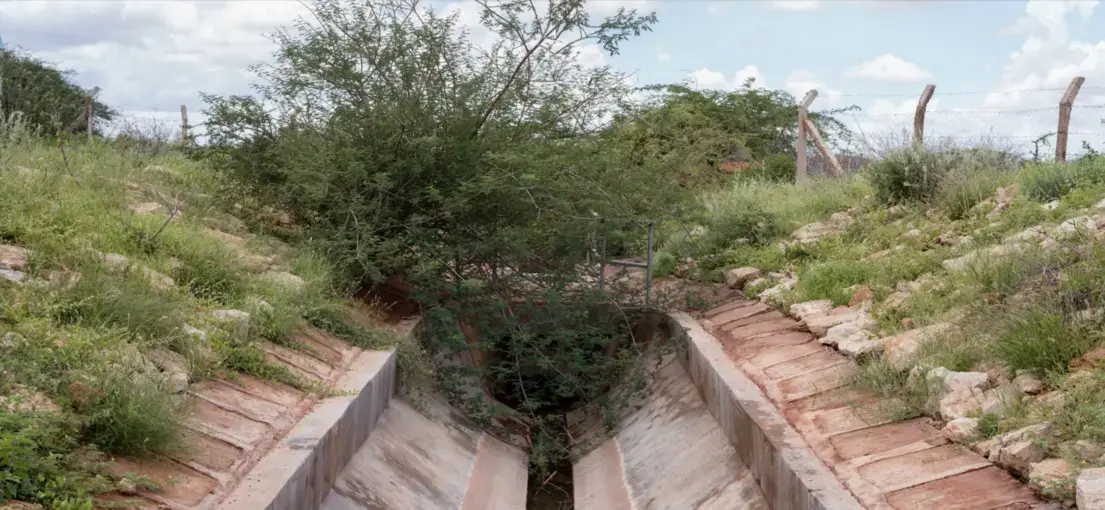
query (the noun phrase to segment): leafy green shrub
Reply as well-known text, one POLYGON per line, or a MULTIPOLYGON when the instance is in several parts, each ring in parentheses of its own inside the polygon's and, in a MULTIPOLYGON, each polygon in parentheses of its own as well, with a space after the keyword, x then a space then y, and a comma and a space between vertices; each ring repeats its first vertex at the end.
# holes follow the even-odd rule
POLYGON ((1065 197, 1078 188, 1087 187, 1093 188, 1105 184, 1105 158, 1093 157, 1095 158, 1083 158, 1068 164, 1044 163, 1032 165, 1022 175, 1022 182, 1027 196, 1038 202, 1047 202, 1065 197))
POLYGON ((383 330, 370 329, 352 321, 344 308, 331 304, 327 304, 306 310, 304 315, 308 322, 318 328, 331 333, 345 340, 358 347, 366 349, 380 349, 392 347, 397 343, 394 334, 383 330))
POLYGON ((702 256, 698 261, 703 269, 710 270, 726 267, 738 267, 749 266, 758 268, 764 271, 774 271, 782 268, 788 260, 787 253, 772 244, 765 246, 736 246, 719 254, 702 256))
POLYGON ((1001 419, 998 414, 990 413, 980 413, 978 417, 978 436, 984 439, 988 439, 998 434, 1000 430, 1000 423, 1001 419))
POLYGON ((653 260, 652 275, 654 278, 658 278, 668 276, 674 273, 676 266, 676 259, 671 253, 661 252, 656 254, 653 260))
MULTIPOLYGON (((64 131, 72 127, 72 120, 82 112, 86 99, 95 95, 91 91, 85 90, 74 82, 74 73, 70 70, 59 69, 20 50, 13 49, 0 57, 0 76, 4 77, 4 93, 0 100, 0 111, 7 112, 21 111, 27 123, 35 129, 50 135, 64 131)), ((118 112, 98 100, 94 100, 93 116, 99 121, 110 121, 118 117, 118 112)))
POLYGON ((113 487, 94 449, 81 446, 77 440, 79 421, 58 413, 12 413, 0 412, 0 501, 19 500, 41 504, 51 508, 80 510, 92 508, 92 497, 97 494, 110 491, 113 487))
POLYGON ((1077 169, 1074 165, 1052 164, 1034 164, 1022 174, 1022 182, 1025 194, 1034 201, 1041 202, 1048 202, 1059 199, 1066 195, 1078 185, 1078 174, 1077 169))
POLYGON ((713 252, 718 252, 736 245, 763 245, 769 243, 784 232, 780 219, 776 214, 767 211, 755 204, 748 204, 744 208, 727 210, 710 217, 704 239, 704 244, 707 250, 713 252))
POLYGON ((247 286, 246 269, 239 261, 237 255, 217 241, 206 236, 194 229, 174 229, 163 232, 161 243, 166 254, 176 258, 179 262, 173 270, 172 275, 178 284, 188 289, 196 297, 215 301, 225 305, 231 304, 245 295, 247 286))
POLYGON ((797 170, 797 166, 795 158, 785 155, 780 154, 766 158, 760 168, 760 171, 764 179, 772 182, 791 183, 795 181, 797 170))
POLYGON ((222 364, 226 369, 250 375, 260 379, 278 382, 300 389, 308 391, 315 391, 319 389, 308 382, 303 380, 284 366, 274 364, 268 361, 265 350, 255 344, 239 342, 225 335, 216 335, 212 340, 212 347, 214 351, 222 360, 222 364))
POLYGON ((1058 409, 1050 410, 1048 418, 1057 429, 1057 435, 1060 440, 1088 439, 1096 441, 1105 440, 1105 401, 1102 397, 1105 392, 1105 373, 1096 370, 1083 377, 1067 377, 1061 386, 1064 396, 1058 409))
POLYGON ((797 168, 795 158, 784 154, 777 154, 766 158, 761 162, 755 163, 747 170, 737 173, 735 177, 742 180, 748 180, 778 183, 791 183, 795 182, 797 168))
POLYGON ((833 260, 808 267, 799 277, 799 285, 796 289, 802 300, 830 299, 835 304, 848 304, 852 294, 846 289, 853 285, 867 283, 871 278, 873 268, 868 263, 861 261, 833 260))
POLYGON ((880 357, 866 360, 851 377, 849 383, 854 387, 862 389, 881 397, 874 411, 878 413, 877 417, 896 421, 912 418, 922 414, 927 410, 929 391, 922 378, 909 379, 907 372, 899 371, 880 357))
POLYGON ((911 201, 928 201, 935 197, 939 191, 941 183, 949 171, 949 164, 940 153, 908 147, 891 150, 882 157, 869 165, 867 172, 869 181, 874 189, 876 199, 884 203, 893 204, 911 201))

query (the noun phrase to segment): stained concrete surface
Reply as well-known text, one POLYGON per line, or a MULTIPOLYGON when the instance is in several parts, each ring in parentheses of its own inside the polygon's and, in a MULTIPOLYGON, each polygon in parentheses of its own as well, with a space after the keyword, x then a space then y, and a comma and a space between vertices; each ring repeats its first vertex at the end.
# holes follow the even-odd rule
POLYGON ((623 420, 617 433, 579 460, 573 468, 575 508, 579 510, 658 509, 770 509, 755 480, 705 405, 683 367, 675 357, 669 357, 657 372, 649 395, 641 408, 623 420))
POLYGON ((420 403, 431 416, 425 416, 402 398, 394 398, 369 437, 356 453, 336 480, 330 493, 322 503, 322 510, 415 509, 520 510, 525 508, 527 461, 525 453, 481 431, 442 401, 433 398, 420 403))

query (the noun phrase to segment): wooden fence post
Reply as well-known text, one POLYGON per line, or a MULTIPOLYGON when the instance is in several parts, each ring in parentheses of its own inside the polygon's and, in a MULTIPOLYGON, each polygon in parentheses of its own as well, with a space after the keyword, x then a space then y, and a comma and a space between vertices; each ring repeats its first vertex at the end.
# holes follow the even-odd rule
POLYGON ((915 148, 919 149, 923 147, 924 129, 924 123, 927 106, 934 93, 935 88, 935 84, 928 84, 924 89, 916 107, 914 121, 914 144, 915 148))
POLYGON ((86 100, 85 109, 86 125, 87 135, 90 140, 93 134, 93 112, 92 97, 88 96, 86 100))
POLYGON ((839 162, 821 136, 815 124, 807 117, 804 122, 809 135, 820 152, 829 160, 830 168, 833 173, 834 177, 843 177, 843 170, 839 162))
POLYGON ((181 136, 180 134, 182 144, 187 145, 189 142, 189 127, 187 110, 187 106, 183 103, 180 108, 181 116, 181 136))
MULTIPOLYGON (((5 120, 4 114, 3 101, 4 97, 3 92, 3 73, 1 68, 0 71, 0 122, 5 120)), ((3 44, 0 40, 0 61, 2 61, 6 58, 7 54, 5 49, 3 49, 3 44)))
POLYGON ((797 153, 796 166, 796 183, 804 183, 808 180, 807 167, 807 142, 806 138, 807 122, 807 113, 809 105, 816 99, 818 92, 815 88, 808 91, 798 107, 797 153))
POLYGON ((1072 80, 1061 99, 1059 106, 1059 115, 1055 150, 1056 148, 1055 161, 1058 163, 1065 163, 1068 137, 1068 132, 1071 113, 1074 101, 1085 79, 1084 77, 1076 76, 1072 80))

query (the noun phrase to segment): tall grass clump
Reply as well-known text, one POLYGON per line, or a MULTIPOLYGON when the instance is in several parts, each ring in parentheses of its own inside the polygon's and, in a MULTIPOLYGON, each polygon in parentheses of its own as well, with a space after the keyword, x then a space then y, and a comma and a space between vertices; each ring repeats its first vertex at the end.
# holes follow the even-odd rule
POLYGON ((705 195, 702 201, 704 208, 704 221, 707 231, 703 248, 710 253, 719 253, 736 245, 763 245, 771 242, 807 223, 820 220, 833 213, 845 211, 859 202, 870 190, 861 179, 848 178, 832 180, 818 180, 806 185, 759 180, 739 179, 727 189, 705 195))
POLYGON ((926 202, 939 204, 952 219, 960 219, 976 204, 993 195, 996 188, 1012 180, 1013 173, 1021 166, 1021 159, 999 140, 985 138, 967 147, 948 140, 938 140, 925 146, 917 146, 906 138, 889 137, 882 142, 883 147, 878 152, 883 156, 869 166, 867 173, 879 201, 889 204, 909 202, 926 202))
POLYGON ((1072 323, 1060 314, 1037 310, 1020 310, 1015 314, 1008 314, 998 328, 998 334, 993 346, 995 353, 1013 369, 1025 369, 1034 370, 1040 373, 1065 373, 1071 361, 1088 351, 1096 342, 1096 337, 1091 330, 1072 323))
POLYGON ((992 168, 980 168, 975 171, 966 171, 958 169, 949 173, 942 184, 937 199, 938 204, 947 214, 952 221, 966 218, 973 207, 994 195, 997 188, 1004 186, 1014 177, 1014 173, 992 168))
POLYGON ((735 245, 764 245, 783 233, 784 227, 779 216, 763 207, 760 201, 754 199, 752 195, 737 193, 724 200, 707 203, 706 232, 703 241, 703 248, 708 252, 721 251, 735 245))
POLYGON ((1068 164, 1046 163, 1034 164, 1025 170, 1020 178, 1027 196, 1038 202, 1047 202, 1063 198, 1080 188, 1105 184, 1105 159, 1096 156, 1083 158, 1068 164))
POLYGON ((155 380, 146 378, 134 378, 132 373, 104 374, 101 380, 100 393, 81 406, 86 421, 83 430, 83 439, 107 452, 129 455, 163 454, 180 447, 180 420, 186 415, 187 401, 166 394, 155 380))
POLYGON ((1059 199, 1065 196, 1078 186, 1078 172, 1074 166, 1046 163, 1032 165, 1023 173, 1022 178, 1025 194, 1031 199, 1038 202, 1048 202, 1059 199))
POLYGON ((948 171, 947 161, 938 153, 925 150, 921 148, 904 147, 892 150, 870 165, 867 170, 868 178, 875 192, 875 198, 884 204, 895 204, 916 201, 930 201, 938 194, 940 186, 948 171))

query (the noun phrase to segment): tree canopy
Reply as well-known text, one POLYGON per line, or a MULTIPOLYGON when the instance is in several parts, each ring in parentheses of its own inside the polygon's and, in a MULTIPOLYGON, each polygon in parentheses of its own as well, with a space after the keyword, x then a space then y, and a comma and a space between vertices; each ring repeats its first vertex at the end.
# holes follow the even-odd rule
MULTIPOLYGON (((614 127, 618 136, 627 138, 637 161, 653 158, 677 157, 682 161, 681 180, 686 185, 699 186, 727 178, 719 169, 723 162, 789 163, 780 177, 792 177, 796 150, 794 142, 797 136, 797 100, 785 91, 760 88, 751 78, 734 91, 693 89, 689 83, 646 86, 642 90, 647 96, 642 100, 623 105, 614 127)), ((834 116, 855 109, 855 106, 826 112, 811 112, 810 117, 830 145, 841 146, 851 142, 851 131, 834 116)))
MULTIPOLYGON (((74 129, 77 125, 83 132, 85 124, 81 122, 84 118, 84 109, 88 98, 95 96, 95 91, 82 88, 73 81, 74 72, 63 70, 21 51, 0 51, 0 111, 6 116, 19 111, 24 121, 44 134, 53 134, 74 129)), ((93 100, 93 116, 100 121, 112 121, 117 115, 116 111, 100 101, 93 100)))
MULTIPOLYGON (((482 26, 496 36, 491 46, 479 47, 457 20, 406 1, 314 0, 310 16, 273 35, 279 47, 271 63, 253 68, 258 77, 253 96, 207 97, 209 155, 248 192, 285 207, 296 216, 312 238, 348 269, 350 277, 368 286, 394 276, 415 285, 425 314, 423 341, 440 355, 474 349, 482 352, 480 366, 441 366, 442 388, 485 426, 497 405, 467 391, 473 378, 527 425, 535 479, 543 480, 567 459, 571 441, 564 427, 564 412, 591 403, 612 412, 631 401, 631 394, 613 402, 607 395, 613 384, 634 379, 648 361, 641 345, 626 341, 631 314, 644 312, 630 296, 598 291, 589 282, 596 268, 588 262, 604 237, 613 253, 644 254, 644 222, 687 218, 696 207, 695 192, 712 179, 687 178, 708 169, 687 168, 694 157, 709 165, 739 149, 759 158, 780 151, 793 157, 793 97, 748 87, 731 93, 692 90, 683 85, 655 88, 656 101, 637 105, 626 76, 607 66, 584 66, 578 55, 589 44, 615 55, 622 44, 652 28, 656 15, 623 9, 605 19, 591 19, 583 0, 480 0, 482 26)), ((831 120, 818 118, 833 133, 831 120)))

